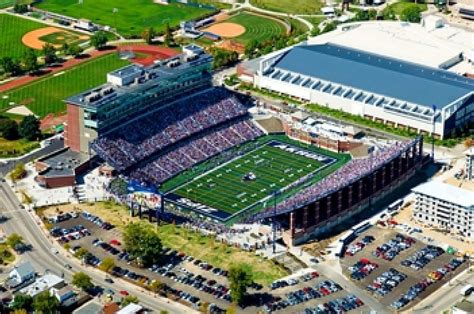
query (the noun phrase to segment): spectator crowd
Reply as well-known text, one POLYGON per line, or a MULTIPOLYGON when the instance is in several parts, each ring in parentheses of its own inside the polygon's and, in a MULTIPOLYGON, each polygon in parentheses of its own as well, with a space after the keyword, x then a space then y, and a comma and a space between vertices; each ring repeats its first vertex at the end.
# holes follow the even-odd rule
MULTIPOLYGON (((392 145, 381 149, 376 152, 372 153, 369 157, 360 159, 353 159, 335 172, 313 185, 290 197, 277 205, 276 209, 277 213, 288 212, 314 202, 354 182, 378 169, 398 156, 413 144, 413 142, 397 142, 392 145)), ((273 216, 274 207, 270 207, 250 218, 249 221, 254 221, 273 216)))

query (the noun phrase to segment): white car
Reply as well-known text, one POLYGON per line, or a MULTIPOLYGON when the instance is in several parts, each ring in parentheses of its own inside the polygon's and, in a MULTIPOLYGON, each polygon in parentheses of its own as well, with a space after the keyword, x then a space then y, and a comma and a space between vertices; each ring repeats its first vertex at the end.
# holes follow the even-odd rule
POLYGON ((51 251, 52 253, 56 255, 57 254, 60 252, 55 248, 53 247, 52 246, 51 251))

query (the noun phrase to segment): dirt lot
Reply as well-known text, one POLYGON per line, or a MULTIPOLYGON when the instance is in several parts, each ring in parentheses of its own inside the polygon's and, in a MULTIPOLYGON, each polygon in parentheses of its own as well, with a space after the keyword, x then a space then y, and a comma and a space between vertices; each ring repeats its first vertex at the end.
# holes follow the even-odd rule
MULTIPOLYGON (((429 273, 443 266, 456 257, 445 253, 431 261, 424 267, 417 271, 411 268, 400 265, 403 260, 412 255, 428 245, 418 240, 410 247, 403 251, 391 261, 388 261, 372 255, 376 248, 391 239, 393 239, 398 232, 394 230, 372 227, 364 232, 355 239, 352 243, 359 241, 367 235, 375 236, 375 240, 353 256, 347 256, 341 259, 341 264, 346 275, 350 278, 350 274, 348 267, 352 266, 362 258, 367 259, 380 266, 366 277, 361 280, 352 280, 364 290, 370 284, 379 276, 390 268, 393 268, 409 276, 404 280, 388 294, 382 297, 375 293, 372 295, 388 308, 391 303, 401 297, 402 294, 406 293, 409 288, 427 277, 429 273)), ((406 306, 403 310, 414 305, 437 289, 468 266, 464 263, 457 269, 453 272, 448 273, 448 275, 441 280, 431 285, 414 300, 406 306)))

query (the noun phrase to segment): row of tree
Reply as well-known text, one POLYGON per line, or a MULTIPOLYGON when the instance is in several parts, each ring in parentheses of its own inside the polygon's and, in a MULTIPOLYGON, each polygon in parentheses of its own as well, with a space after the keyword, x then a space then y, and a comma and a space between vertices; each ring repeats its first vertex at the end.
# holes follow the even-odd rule
POLYGON ((16 140, 20 138, 23 138, 30 141, 35 141, 41 139, 40 122, 34 115, 28 115, 23 118, 19 124, 15 121, 11 119, 4 117, 0 117, 0 136, 7 140, 16 140))

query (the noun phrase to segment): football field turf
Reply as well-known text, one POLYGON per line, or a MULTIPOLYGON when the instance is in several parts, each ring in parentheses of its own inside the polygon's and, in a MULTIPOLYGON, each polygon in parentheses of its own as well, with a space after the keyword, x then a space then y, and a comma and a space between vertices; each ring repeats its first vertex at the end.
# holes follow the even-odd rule
POLYGON ((337 159, 295 146, 280 143, 276 141, 272 141, 261 146, 252 151, 208 172, 181 186, 171 193, 229 214, 234 214, 266 199, 274 192, 290 185, 307 175, 317 172, 326 166, 332 165, 337 159), (245 177, 254 174, 256 179, 250 180, 245 177), (281 147, 289 147, 289 150, 281 147), (291 149, 297 149, 293 153, 291 149))

